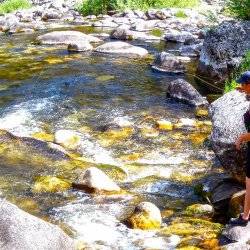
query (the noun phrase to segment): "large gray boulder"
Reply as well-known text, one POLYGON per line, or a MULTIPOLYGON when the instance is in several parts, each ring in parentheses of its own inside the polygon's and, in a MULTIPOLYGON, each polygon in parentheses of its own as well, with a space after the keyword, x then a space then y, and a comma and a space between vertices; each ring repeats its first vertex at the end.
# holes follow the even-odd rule
POLYGON ((186 103, 193 106, 202 106, 200 105, 208 106, 208 102, 191 84, 186 81, 182 79, 178 79, 169 83, 167 89, 167 96, 174 98, 178 100, 186 103))
POLYGON ((250 21, 241 22, 232 21, 221 23, 218 27, 207 32, 201 52, 198 68, 198 74, 201 75, 207 76, 216 80, 222 82, 227 78, 229 73, 238 65, 242 57, 246 51, 250 49, 250 21))
POLYGON ((50 44, 48 45, 57 44, 67 44, 86 41, 89 42, 98 42, 102 41, 100 39, 83 33, 78 31, 53 31, 40 36, 37 39, 38 42, 42 44, 50 44))
POLYGON ((245 183, 245 161, 246 147, 245 145, 242 147, 240 152, 236 150, 235 143, 240 134, 247 132, 245 126, 243 117, 245 113, 248 109, 250 104, 246 97, 246 95, 235 90, 224 95, 211 104, 210 109, 210 113, 212 120, 213 127, 210 140, 214 151, 217 156, 221 162, 223 167, 231 174, 234 178, 242 183, 245 183))
POLYGON ((0 199, 0 249, 3 250, 45 250, 67 250, 74 249, 74 241, 68 236, 58 227, 54 225, 44 221, 25 212, 20 209, 16 206, 8 202, 3 199, 0 199))

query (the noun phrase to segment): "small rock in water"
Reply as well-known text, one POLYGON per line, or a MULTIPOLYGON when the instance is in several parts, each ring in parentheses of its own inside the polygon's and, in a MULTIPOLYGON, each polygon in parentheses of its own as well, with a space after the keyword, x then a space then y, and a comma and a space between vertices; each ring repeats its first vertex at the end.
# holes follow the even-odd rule
POLYGON ((208 106, 208 102, 191 84, 186 81, 182 79, 178 79, 169 83, 167 89, 167 96, 170 97, 174 98, 193 106, 199 106, 203 105, 204 106, 208 106))
POLYGON ((147 55, 148 53, 149 52, 145 49, 137 46, 130 45, 129 43, 121 42, 109 42, 95 48, 95 52, 108 53, 123 55, 135 55, 140 56, 142 57, 147 55))
POLYGON ((160 130, 164 130, 168 131, 173 130, 173 126, 172 122, 165 120, 159 120, 158 122, 157 120, 157 125, 160 130))
POLYGON ((89 42, 85 41, 81 42, 71 43, 68 45, 68 51, 77 52, 82 52, 90 50, 94 49, 93 48, 93 47, 89 42))
POLYGON ((136 207, 133 214, 132 215, 127 221, 128 224, 131 228, 136 229, 149 230, 156 229, 160 228, 162 221, 161 214, 159 208, 154 205, 153 203, 147 202, 143 202, 136 206, 136 207))
POLYGON ((75 149, 80 145, 80 141, 81 139, 79 135, 74 131, 68 130, 57 130, 55 134, 55 143, 57 143, 68 149, 74 150, 75 149))
POLYGON ((193 128, 197 126, 197 124, 196 120, 191 119, 187 118, 182 118, 180 119, 179 120, 176 124, 174 124, 175 129, 176 128, 193 128))
POLYGON ((208 204, 195 204, 188 206, 185 211, 186 214, 190 216, 212 216, 214 212, 214 210, 212 206, 208 204))
POLYGON ((152 69, 162 72, 171 73, 184 73, 186 70, 182 60, 178 57, 172 54, 166 53, 167 52, 162 52, 158 54, 153 64, 152 65, 152 69))
POLYGON ((78 182, 73 184, 73 187, 80 189, 86 190, 92 192, 106 191, 111 192, 117 192, 121 190, 119 186, 112 180, 103 172, 97 168, 93 167, 86 169, 80 176, 78 180, 78 182))

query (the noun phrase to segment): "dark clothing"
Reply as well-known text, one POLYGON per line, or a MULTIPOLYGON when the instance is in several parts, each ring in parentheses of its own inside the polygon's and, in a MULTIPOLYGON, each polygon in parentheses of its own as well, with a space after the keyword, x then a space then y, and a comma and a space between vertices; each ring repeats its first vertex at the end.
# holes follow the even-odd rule
MULTIPOLYGON (((250 177, 250 142, 247 142, 247 155, 246 170, 246 175, 249 179, 250 177)), ((248 110, 244 115, 244 121, 247 132, 250 133, 250 110, 248 110)))

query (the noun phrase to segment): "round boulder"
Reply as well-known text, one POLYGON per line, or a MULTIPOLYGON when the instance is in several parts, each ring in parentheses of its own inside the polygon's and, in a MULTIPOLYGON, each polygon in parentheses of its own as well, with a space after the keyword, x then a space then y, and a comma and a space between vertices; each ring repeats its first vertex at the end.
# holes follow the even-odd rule
POLYGON ((80 42, 70 43, 68 46, 68 51, 75 52, 81 52, 88 51, 93 49, 93 46, 87 41, 84 41, 80 42))
POLYGON ((178 100, 186 103, 193 106, 208 106, 208 102, 191 84, 186 81, 182 79, 178 79, 169 83, 167 89, 167 96, 178 100))
POLYGON ((97 52, 104 53, 109 53, 123 55, 141 56, 142 57, 147 55, 148 53, 148 51, 146 49, 123 42, 109 42, 95 48, 96 53, 97 52))
POLYGON ((87 169, 79 176, 78 182, 73 184, 73 187, 87 191, 92 192, 108 191, 109 192, 118 192, 120 191, 120 187, 114 182, 103 172, 97 168, 96 167, 92 167, 87 169))
POLYGON ((149 202, 143 202, 136 206, 136 207, 133 214, 132 214, 130 218, 128 218, 127 222, 130 227, 134 229, 150 230, 155 229, 159 229, 161 225, 162 221, 161 213, 158 207, 157 207, 153 204, 149 202))
POLYGON ((192 33, 186 31, 182 31, 172 30, 166 33, 165 32, 164 38, 166 41, 180 43, 188 43, 195 42, 198 38, 198 36, 192 34, 192 33))

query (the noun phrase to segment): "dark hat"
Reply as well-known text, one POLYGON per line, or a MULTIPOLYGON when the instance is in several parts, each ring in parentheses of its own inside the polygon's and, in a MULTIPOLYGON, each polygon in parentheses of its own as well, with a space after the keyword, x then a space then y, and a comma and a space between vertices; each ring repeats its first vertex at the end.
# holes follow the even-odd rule
POLYGON ((241 75, 239 79, 236 80, 237 83, 242 84, 246 83, 250 83, 250 71, 247 71, 245 72, 241 75))

